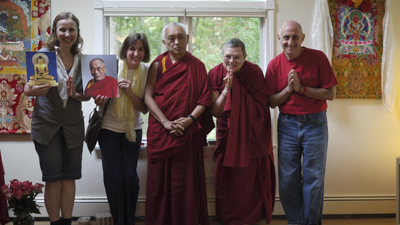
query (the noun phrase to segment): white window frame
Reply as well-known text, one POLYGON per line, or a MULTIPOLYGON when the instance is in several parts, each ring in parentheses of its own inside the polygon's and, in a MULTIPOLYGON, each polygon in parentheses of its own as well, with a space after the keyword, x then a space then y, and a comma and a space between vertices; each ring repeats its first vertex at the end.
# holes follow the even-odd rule
MULTIPOLYGON (((95 37, 96 54, 108 54, 109 44, 110 42, 108 32, 109 26, 107 17, 118 16, 126 16, 149 17, 153 16, 166 17, 178 17, 180 22, 186 26, 188 32, 191 32, 191 18, 196 16, 209 17, 260 17, 260 63, 259 65, 265 74, 268 63, 274 58, 275 50, 274 40, 276 36, 274 30, 275 0, 251 1, 231 1, 227 0, 213 1, 160 0, 156 1, 142 0, 94 0, 95 22, 95 30, 99 32, 95 37)), ((276 120, 278 113, 277 109, 271 109, 273 136, 273 141, 275 144, 277 139, 276 132, 276 120)), ((192 43, 189 39, 188 51, 191 52, 192 43)))
MULTIPOLYGON (((178 17, 180 22, 184 24, 188 29, 189 33, 191 30, 191 17, 213 17, 257 17, 261 18, 260 25, 260 66, 265 73, 268 64, 274 55, 274 20, 275 0, 253 1, 161 1, 131 0, 94 0, 95 20, 95 30, 99 32, 95 37, 96 54, 107 54, 109 42, 108 37, 108 30, 107 17, 116 16, 136 16, 140 17, 159 16, 169 16, 178 17)), ((191 42, 190 40, 188 51, 191 51, 191 42)))

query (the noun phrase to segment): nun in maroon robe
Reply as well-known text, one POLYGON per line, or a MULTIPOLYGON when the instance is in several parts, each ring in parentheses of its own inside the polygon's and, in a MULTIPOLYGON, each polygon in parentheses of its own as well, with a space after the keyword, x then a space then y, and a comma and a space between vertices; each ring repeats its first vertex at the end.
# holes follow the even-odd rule
POLYGON ((267 224, 271 221, 275 198, 275 175, 271 136, 271 122, 264 82, 263 72, 258 66, 245 60, 246 56, 244 44, 238 39, 229 39, 224 46, 224 62, 212 69, 209 74, 214 100, 213 111, 217 101, 222 103, 220 108, 221 114, 217 113, 217 145, 214 152, 216 159, 216 205, 217 215, 224 225, 253 224, 257 223, 262 218, 266 218, 267 224), (226 76, 230 76, 231 81, 230 87, 225 90, 226 76))
POLYGON ((169 51, 157 57, 150 67, 148 82, 146 89, 145 102, 148 106, 150 112, 147 136, 148 166, 146 196, 145 219, 146 225, 186 225, 209 224, 207 209, 205 182, 203 147, 207 144, 206 135, 213 127, 212 119, 210 114, 205 113, 205 109, 211 107, 212 99, 206 70, 204 64, 190 53, 186 51, 187 35, 181 24, 175 23, 167 25, 166 36, 163 42, 169 51))

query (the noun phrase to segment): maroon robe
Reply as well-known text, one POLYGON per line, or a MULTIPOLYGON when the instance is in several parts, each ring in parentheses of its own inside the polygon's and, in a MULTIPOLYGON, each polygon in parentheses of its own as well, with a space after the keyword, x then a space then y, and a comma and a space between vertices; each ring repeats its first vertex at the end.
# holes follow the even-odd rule
MULTIPOLYGON (((248 224, 257 223, 263 214, 269 224, 271 220, 275 199, 275 174, 273 158, 270 115, 264 83, 264 77, 260 68, 246 60, 240 71, 233 76, 233 82, 226 101, 223 116, 217 118, 217 145, 214 153, 216 158, 216 192, 217 216, 226 224, 248 224)), ((212 88, 221 92, 226 88, 223 79, 227 73, 224 66, 220 64, 208 72, 212 88)))
MULTIPOLYGON (((148 165, 146 199, 146 225, 170 225, 209 224, 207 209, 207 204, 205 184, 203 148, 206 144, 206 136, 213 126, 208 122, 212 120, 210 114, 204 113, 195 120, 197 121, 185 130, 183 136, 175 136, 167 130, 150 114, 147 136, 148 165)), ((167 52, 157 57, 154 61, 159 63, 159 73, 154 87, 155 93, 154 99, 163 114, 172 121, 190 114, 197 105, 204 105, 209 108, 213 103, 206 70, 204 64, 188 52, 185 56, 173 64, 167 52), (167 71, 162 71, 163 66, 167 71)))
POLYGON ((85 90, 85 96, 95 97, 99 95, 104 96, 106 96, 110 98, 118 98, 119 96, 119 90, 118 83, 116 79, 110 76, 106 76, 103 80, 97 81, 95 83, 94 79, 90 80, 87 84, 85 90))

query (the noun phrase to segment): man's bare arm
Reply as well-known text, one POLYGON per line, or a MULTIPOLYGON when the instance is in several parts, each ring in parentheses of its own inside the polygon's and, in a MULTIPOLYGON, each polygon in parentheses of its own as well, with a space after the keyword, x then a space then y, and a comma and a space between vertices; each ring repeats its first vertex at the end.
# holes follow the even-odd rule
POLYGON ((330 101, 334 100, 335 96, 335 92, 336 90, 334 86, 329 88, 314 88, 310 87, 302 86, 300 92, 301 93, 308 97, 316 99, 325 100, 330 100, 330 101), (305 88, 305 92, 304 90, 305 88))

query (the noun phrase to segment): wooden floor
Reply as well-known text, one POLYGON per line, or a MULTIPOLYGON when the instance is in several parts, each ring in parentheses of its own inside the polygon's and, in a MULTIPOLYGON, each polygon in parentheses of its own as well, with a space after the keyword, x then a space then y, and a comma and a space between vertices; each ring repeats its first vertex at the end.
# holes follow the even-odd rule
MULTIPOLYGON (((395 225, 396 223, 396 218, 341 218, 339 219, 324 219, 323 222, 324 225, 395 225)), ((272 225, 287 225, 287 224, 286 220, 282 219, 275 219, 269 224, 272 225)), ((222 223, 216 219, 215 218, 211 218, 211 225, 222 225, 222 223)), ((35 225, 48 225, 51 223, 44 221, 37 221, 36 220, 35 225)), ((265 220, 261 220, 257 225, 264 225, 266 224, 265 220)), ((139 221, 135 224, 138 225, 145 225, 144 221, 139 221)), ((96 225, 95 221, 89 221, 91 222, 87 224, 89 225, 96 225)), ((73 222, 72 225, 84 225, 77 222, 73 222)), ((12 225, 12 222, 8 223, 6 224, 8 225, 12 225)))

